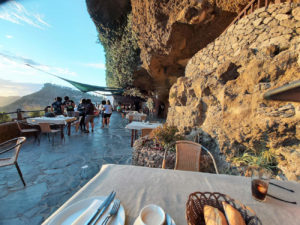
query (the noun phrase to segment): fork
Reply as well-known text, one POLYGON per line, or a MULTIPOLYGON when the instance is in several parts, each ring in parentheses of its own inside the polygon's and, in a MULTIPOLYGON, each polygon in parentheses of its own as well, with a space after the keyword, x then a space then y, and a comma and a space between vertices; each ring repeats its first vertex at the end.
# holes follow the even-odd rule
POLYGON ((105 219, 102 224, 102 225, 106 225, 110 218, 116 215, 119 209, 120 205, 120 200, 116 199, 114 202, 113 206, 109 213, 109 214, 105 219))

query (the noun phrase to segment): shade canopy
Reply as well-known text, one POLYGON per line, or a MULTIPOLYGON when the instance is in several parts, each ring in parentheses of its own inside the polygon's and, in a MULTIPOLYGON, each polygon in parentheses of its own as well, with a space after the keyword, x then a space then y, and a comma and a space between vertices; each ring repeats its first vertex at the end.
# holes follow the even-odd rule
POLYGON ((124 90, 119 88, 105 87, 99 86, 87 84, 82 83, 66 79, 62 77, 58 76, 55 76, 69 83, 82 92, 86 93, 87 92, 97 91, 106 92, 111 92, 113 94, 121 94, 123 91, 124 90))
POLYGON ((30 67, 34 69, 48 74, 52 76, 56 77, 69 83, 79 90, 84 93, 89 92, 94 92, 98 91, 103 92, 109 92, 108 96, 109 95, 120 95, 122 94, 124 90, 119 88, 107 87, 98 86, 94 85, 86 84, 74 81, 61 77, 57 75, 41 69, 34 66, 30 64, 26 63, 25 65, 30 67))

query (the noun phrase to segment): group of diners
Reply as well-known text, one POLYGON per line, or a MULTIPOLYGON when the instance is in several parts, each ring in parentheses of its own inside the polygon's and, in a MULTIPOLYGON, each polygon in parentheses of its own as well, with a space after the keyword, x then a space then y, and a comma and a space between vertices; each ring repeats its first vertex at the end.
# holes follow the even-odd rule
POLYGON ((70 117, 78 117, 80 120, 80 130, 86 133, 89 133, 89 123, 91 126, 91 130, 93 133, 95 127, 94 120, 95 116, 101 116, 102 120, 102 129, 106 126, 108 127, 110 122, 110 118, 113 110, 110 100, 103 100, 100 105, 95 106, 90 99, 81 99, 80 103, 76 106, 73 100, 71 100, 68 96, 64 96, 64 102, 61 97, 56 97, 54 101, 51 106, 47 106, 45 109, 45 116, 51 117, 56 116, 64 115, 70 117))

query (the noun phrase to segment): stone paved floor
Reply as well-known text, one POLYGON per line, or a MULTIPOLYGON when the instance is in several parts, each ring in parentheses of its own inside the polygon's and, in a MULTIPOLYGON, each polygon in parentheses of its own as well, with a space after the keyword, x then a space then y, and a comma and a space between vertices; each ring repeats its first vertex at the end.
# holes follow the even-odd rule
POLYGON ((80 132, 76 133, 72 130, 72 135, 66 138, 65 143, 61 143, 58 135, 54 146, 43 136, 40 146, 33 142, 33 139, 29 139, 23 146, 20 152, 18 162, 28 187, 24 188, 14 166, 0 167, 0 224, 19 225, 32 225, 39 224, 43 221, 85 184, 99 171, 102 165, 107 163, 122 164, 131 164, 132 150, 130 146, 130 131, 125 129, 126 121, 117 113, 113 113, 111 120, 111 124, 109 128, 100 129, 100 122, 96 119, 96 128, 94 133, 86 134, 80 132))

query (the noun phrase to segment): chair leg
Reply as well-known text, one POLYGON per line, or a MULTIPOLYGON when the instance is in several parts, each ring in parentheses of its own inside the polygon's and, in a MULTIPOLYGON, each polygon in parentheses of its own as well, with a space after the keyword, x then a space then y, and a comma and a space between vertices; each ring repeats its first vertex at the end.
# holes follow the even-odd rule
POLYGON ((35 133, 35 141, 39 142, 38 143, 39 146, 40 144, 40 134, 39 133, 35 133))
POLYGON ((15 165, 19 174, 20 177, 25 188, 26 184, 25 181, 24 181, 22 173, 19 167, 17 162, 16 161, 15 165))
POLYGON ((54 147, 54 134, 52 134, 52 144, 54 147))

